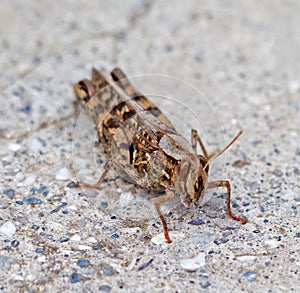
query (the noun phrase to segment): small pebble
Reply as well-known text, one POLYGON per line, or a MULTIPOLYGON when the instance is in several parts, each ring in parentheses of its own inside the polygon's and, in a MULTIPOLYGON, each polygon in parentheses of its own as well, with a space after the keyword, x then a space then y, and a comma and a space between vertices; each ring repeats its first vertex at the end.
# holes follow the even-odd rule
POLYGON ((80 235, 76 234, 75 234, 69 239, 72 241, 78 241, 78 243, 81 239, 80 235))
POLYGON ((35 252, 38 253, 43 253, 44 251, 42 247, 37 247, 39 248, 36 248, 35 252))
POLYGON ((19 205, 23 205, 24 204, 23 201, 18 200, 14 202, 19 205))
POLYGON ((34 224, 35 225, 32 225, 31 229, 35 230, 36 232, 39 228, 39 226, 34 224))
POLYGON ((60 237, 60 241, 61 243, 66 242, 70 239, 69 238, 65 236, 61 236, 63 237, 60 237))
POLYGON ((18 240, 14 240, 11 242, 11 246, 15 248, 16 247, 19 245, 19 241, 18 240))
POLYGON ((15 190, 13 189, 7 189, 3 191, 4 195, 5 195, 12 199, 13 198, 15 197, 15 190))
POLYGON ((244 278, 251 281, 257 280, 256 279, 258 275, 258 273, 253 271, 247 271, 249 272, 245 272, 243 275, 244 278))
POLYGON ((206 283, 200 285, 202 289, 205 289, 211 286, 211 283, 210 282, 206 282, 206 283))
POLYGON ((134 198, 133 194, 130 192, 124 192, 120 194, 120 200, 119 198, 121 208, 123 208, 129 205, 130 203, 134 198))
POLYGON ((78 273, 72 273, 70 276, 70 281, 71 283, 75 283, 80 282, 81 278, 81 275, 78 273))
POLYGON ((269 239, 270 240, 265 240, 264 243, 264 245, 270 248, 275 248, 279 245, 277 240, 269 239))
POLYGON ((99 291, 110 292, 111 291, 111 287, 107 285, 101 285, 98 289, 99 291))
POLYGON ((108 203, 104 201, 100 203, 101 208, 107 208, 108 207, 108 203))
POLYGON ((111 237, 112 239, 116 239, 119 238, 119 235, 116 233, 112 234, 111 237))
POLYGON ((38 138, 34 138, 30 140, 30 142, 28 146, 29 150, 33 153, 38 153, 43 150, 43 145, 41 141, 42 140, 36 139, 38 138))
POLYGON ((67 180, 71 179, 71 175, 68 169, 69 168, 64 167, 57 171, 55 179, 58 180, 67 180))
POLYGON ((91 250, 91 247, 87 245, 78 245, 78 249, 81 250, 91 250))
POLYGON ((77 183, 73 182, 69 182, 66 186, 69 188, 78 188, 79 186, 77 183))
POLYGON ((154 259, 153 258, 149 260, 149 261, 142 265, 138 267, 137 271, 140 271, 145 269, 151 265, 154 259))
POLYGON ((99 250, 100 246, 97 244, 93 246, 93 250, 99 250))
POLYGON ((18 151, 21 147, 21 145, 13 143, 9 143, 8 145, 8 149, 14 152, 18 151))
POLYGON ((10 238, 14 235, 16 231, 16 226, 12 223, 14 222, 8 221, 4 223, 0 226, 0 233, 10 238))
POLYGON ((22 186, 29 186, 33 184, 36 180, 36 176, 32 175, 28 176, 27 176, 22 183, 22 186))
POLYGON ((133 235, 139 233, 140 230, 141 232, 141 228, 139 227, 134 227, 130 228, 127 227, 123 228, 122 227, 121 231, 126 234, 133 235))
POLYGON ((25 106, 19 109, 19 111, 25 113, 26 114, 30 114, 32 110, 31 105, 30 104, 26 104, 25 106))
POLYGON ((205 223, 202 219, 196 219, 194 220, 193 220, 189 222, 188 223, 188 224, 195 225, 201 225, 205 223))
POLYGON ((227 238, 221 238, 221 243, 223 243, 223 244, 228 242, 230 240, 227 238))
POLYGON ((23 200, 24 203, 35 204, 41 204, 42 202, 39 198, 33 197, 24 197, 23 200))
MULTIPOLYGON (((182 232, 173 231, 169 231, 169 235, 172 241, 177 242, 182 240, 185 239, 185 234, 181 233, 182 232)), ((164 233, 160 233, 152 238, 151 240, 154 244, 159 245, 165 244, 167 245, 164 235, 164 233)))
POLYGON ((113 276, 115 273, 112 267, 107 267, 103 270, 103 274, 106 276, 113 276))
POLYGON ((46 197, 49 193, 48 189, 47 191, 43 192, 43 196, 45 196, 46 197))
POLYGON ((96 189, 90 188, 84 188, 84 195, 89 198, 96 198, 98 194, 98 191, 96 189))
POLYGON ((195 258, 185 259, 180 260, 180 264, 183 269, 188 270, 194 270, 199 268, 205 265, 205 253, 199 253, 195 258))
POLYGON ((223 244, 229 241, 229 239, 227 238, 222 238, 218 240, 214 240, 214 244, 218 245, 223 244))
POLYGON ((41 185, 37 190, 37 193, 41 194, 48 189, 47 188, 45 185, 41 185))
POLYGON ((256 256, 248 255, 243 255, 245 256, 241 256, 237 257, 237 260, 243 262, 249 261, 253 261, 257 259, 257 258, 256 256))
POLYGON ((77 265, 80 267, 88 267, 90 263, 90 261, 86 258, 82 258, 84 259, 81 259, 77 261, 77 265))

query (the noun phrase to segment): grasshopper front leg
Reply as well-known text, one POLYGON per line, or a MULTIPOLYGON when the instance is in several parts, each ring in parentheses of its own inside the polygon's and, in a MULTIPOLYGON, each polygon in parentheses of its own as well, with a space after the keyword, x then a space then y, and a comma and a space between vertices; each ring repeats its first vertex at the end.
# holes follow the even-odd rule
POLYGON ((196 155, 197 153, 197 142, 198 142, 200 146, 204 157, 208 160, 217 154, 221 150, 217 149, 211 153, 208 153, 197 131, 198 130, 192 129, 191 132, 191 144, 193 149, 196 155))
POLYGON ((159 215, 161 221, 163 225, 165 239, 168 244, 172 243, 172 242, 169 236, 168 231, 167 223, 162 213, 160 208, 162 204, 175 198, 175 192, 173 191, 168 190, 166 195, 159 197, 155 203, 155 207, 159 215))
POLYGON ((230 218, 236 221, 240 221, 242 224, 246 224, 248 222, 246 219, 236 216, 232 214, 230 201, 231 199, 231 186, 229 181, 227 180, 222 180, 218 181, 210 182, 207 184, 207 189, 217 188, 221 187, 225 187, 227 190, 227 202, 226 200, 227 208, 227 213, 230 218))

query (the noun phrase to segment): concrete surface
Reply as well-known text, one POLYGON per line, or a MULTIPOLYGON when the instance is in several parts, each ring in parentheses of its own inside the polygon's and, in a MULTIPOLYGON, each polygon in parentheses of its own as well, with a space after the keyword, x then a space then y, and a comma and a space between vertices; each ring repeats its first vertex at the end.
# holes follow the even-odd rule
POLYGON ((300 102, 299 58, 300 36, 299 1, 162 1, 14 1, 1 1, 0 20, 1 117, 0 138, 1 171, 0 176, 0 292, 272 292, 298 292, 300 287, 299 227, 300 185, 300 148, 299 144, 300 102), (209 200, 203 206, 186 209, 177 201, 167 206, 169 228, 173 233, 173 244, 160 243, 162 228, 153 208, 153 202, 142 189, 124 182, 112 172, 99 191, 76 189, 70 182, 77 176, 91 182, 97 179, 105 163, 105 157, 93 149, 94 129, 88 118, 81 116, 72 91, 72 84, 84 77, 89 77, 92 65, 107 73, 119 65, 145 93, 165 96, 157 104, 189 129, 196 126, 211 150, 216 147, 222 148, 241 128, 245 133, 226 154, 214 161, 211 167, 211 179, 231 179, 233 211, 248 218, 250 222, 243 226, 227 218, 223 190, 208 191, 209 200), (193 122, 191 112, 199 118, 193 122))

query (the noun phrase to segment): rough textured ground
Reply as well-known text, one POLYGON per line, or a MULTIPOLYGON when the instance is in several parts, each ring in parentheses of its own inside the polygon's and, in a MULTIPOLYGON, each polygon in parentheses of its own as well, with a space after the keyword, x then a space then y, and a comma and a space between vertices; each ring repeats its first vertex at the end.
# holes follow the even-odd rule
POLYGON ((300 286, 300 226, 300 170, 299 126, 300 122, 299 1, 293 1, 167 1, 65 1, 59 4, 54 1, 1 1, 0 20, 1 117, 0 136, 0 292, 233 292, 297 292, 300 286), (116 66, 122 67, 141 90, 150 95, 162 95, 156 101, 185 132, 196 126, 211 150, 223 146, 242 128, 245 133, 226 154, 211 165, 211 179, 231 179, 233 211, 248 218, 250 222, 243 226, 227 218, 223 189, 208 192, 209 201, 202 206, 186 209, 176 202, 167 206, 168 222, 173 233, 173 243, 168 245, 156 239, 163 230, 153 208, 153 199, 146 199, 146 191, 126 183, 112 172, 103 186, 97 192, 75 188, 70 182, 78 176, 91 182, 95 181, 103 169, 105 157, 93 148, 94 134, 93 126, 76 105, 71 84, 88 75, 93 65, 107 73, 116 66))

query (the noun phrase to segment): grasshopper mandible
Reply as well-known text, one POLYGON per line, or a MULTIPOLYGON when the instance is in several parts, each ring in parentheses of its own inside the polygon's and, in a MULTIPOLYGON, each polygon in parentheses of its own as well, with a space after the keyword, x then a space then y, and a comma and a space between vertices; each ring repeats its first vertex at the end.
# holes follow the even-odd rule
POLYGON ((198 204, 203 200, 205 193, 208 189, 222 187, 227 189, 227 213, 230 218, 245 224, 247 220, 232 214, 230 205, 231 189, 229 180, 223 180, 208 182, 209 161, 220 155, 232 145, 241 135, 242 131, 221 151, 216 151, 212 153, 208 153, 195 128, 191 132, 191 144, 181 134, 177 132, 168 118, 147 98, 137 91, 120 68, 116 68, 111 72, 112 82, 101 73, 93 68, 91 80, 86 79, 82 80, 74 86, 74 92, 82 107, 87 107, 96 123, 99 141, 103 146, 108 159, 108 163, 103 173, 97 182, 93 185, 81 182, 77 184, 93 188, 99 187, 112 166, 126 180, 145 188, 165 192, 155 201, 155 206, 163 226, 166 243, 172 243, 168 231, 167 223, 161 211, 161 205, 179 195, 183 205, 189 209, 191 203, 198 204), (199 144, 203 154, 197 153, 197 144, 199 144))

